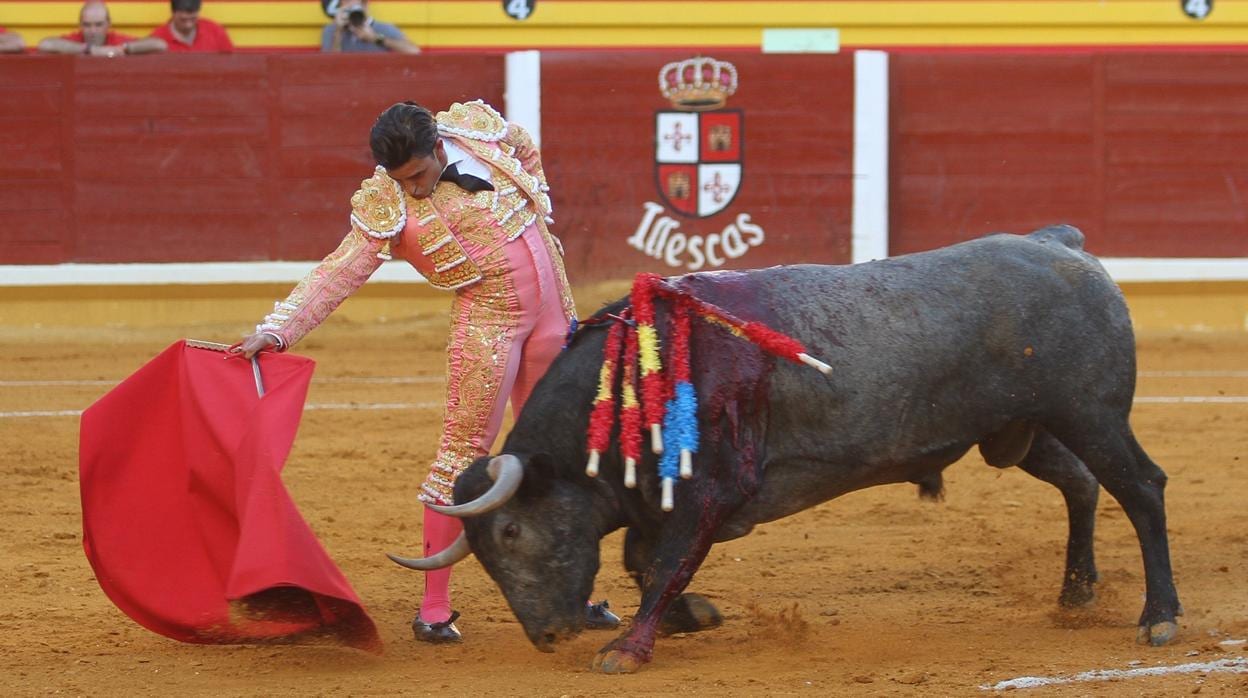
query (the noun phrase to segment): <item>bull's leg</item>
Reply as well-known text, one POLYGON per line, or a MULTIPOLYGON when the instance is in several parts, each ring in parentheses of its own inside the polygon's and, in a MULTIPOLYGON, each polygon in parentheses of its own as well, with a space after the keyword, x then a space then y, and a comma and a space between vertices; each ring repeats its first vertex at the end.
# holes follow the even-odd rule
POLYGON ((1136 530, 1141 547, 1146 579, 1146 600, 1139 622, 1138 642, 1159 646, 1169 642, 1177 633, 1176 616, 1182 612, 1174 585, 1168 546, 1164 500, 1165 474, 1147 455, 1136 441, 1124 416, 1121 420, 1089 422, 1056 434, 1061 441, 1083 461, 1103 486, 1120 504, 1136 530))
POLYGON ((644 574, 640 608, 626 631, 601 649, 593 661, 592 669, 606 673, 632 673, 651 659, 654 643, 662 621, 673 601, 680 596, 709 551, 718 522, 709 520, 689 501, 683 511, 678 503, 676 511, 669 515, 655 549, 653 561, 644 574))
MULTIPOLYGON (((672 601, 665 614, 659 627, 659 635, 695 632, 711 629, 722 625, 723 619, 717 608, 702 595, 693 593, 682 593, 672 601)), ((635 528, 629 528, 626 532, 624 543, 624 563, 626 570, 643 592, 646 587, 646 573, 654 563, 654 543, 635 528)))
POLYGON ((1069 528, 1065 570, 1059 602, 1063 607, 1076 607, 1090 603, 1094 598, 1093 584, 1099 579, 1094 561, 1093 536, 1099 489, 1097 480, 1079 459, 1046 431, 1038 430, 1026 458, 1019 464, 1020 468, 1037 478, 1053 485, 1061 491, 1067 505, 1069 528))

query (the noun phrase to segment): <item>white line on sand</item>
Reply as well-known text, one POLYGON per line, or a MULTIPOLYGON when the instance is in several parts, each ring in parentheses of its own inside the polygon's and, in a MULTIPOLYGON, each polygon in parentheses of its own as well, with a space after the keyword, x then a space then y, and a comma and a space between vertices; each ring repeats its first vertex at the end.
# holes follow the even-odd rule
POLYGON ((1142 667, 1123 670, 1115 669, 1093 670, 1071 675, 1044 677, 1026 676, 999 682, 991 685, 981 685, 980 689, 998 691, 1023 688, 1031 688, 1083 682, 1093 682, 1175 674, 1206 673, 1248 673, 1248 661, 1243 656, 1207 662, 1198 662, 1167 666, 1142 667))

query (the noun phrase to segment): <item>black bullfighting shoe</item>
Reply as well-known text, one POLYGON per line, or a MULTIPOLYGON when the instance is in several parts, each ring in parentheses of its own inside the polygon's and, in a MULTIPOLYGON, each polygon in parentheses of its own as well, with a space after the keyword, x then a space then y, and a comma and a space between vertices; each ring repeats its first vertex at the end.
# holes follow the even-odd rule
POLYGON ((412 624, 415 640, 437 644, 462 642, 462 635, 453 622, 461 615, 456 611, 452 611, 451 616, 445 622, 425 623, 418 614, 412 624))
POLYGON ((618 628, 621 622, 620 618, 609 610, 609 605, 608 601, 604 600, 597 603, 587 605, 586 610, 586 617, 585 628, 593 630, 610 630, 618 628))

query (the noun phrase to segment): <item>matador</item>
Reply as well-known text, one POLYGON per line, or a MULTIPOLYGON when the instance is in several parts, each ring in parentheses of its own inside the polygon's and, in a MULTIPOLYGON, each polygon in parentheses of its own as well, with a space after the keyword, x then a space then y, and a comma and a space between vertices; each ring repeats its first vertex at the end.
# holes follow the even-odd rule
MULTIPOLYGON (((552 206, 539 152, 527 131, 480 101, 455 104, 435 116, 413 102, 397 103, 381 114, 372 130, 369 141, 379 166, 351 198, 350 231, 336 250, 311 271, 238 348, 247 355, 272 346, 280 350, 293 346, 366 281, 385 259, 396 257, 412 264, 432 287, 453 292, 447 355, 444 424, 438 449, 418 497, 426 503, 450 504, 455 478, 476 459, 487 454, 501 426, 508 397, 517 415, 535 384, 560 350, 575 311, 564 269, 560 242, 548 231, 552 206)), ((454 621, 458 614, 449 608, 449 569, 426 573, 426 592, 413 626, 417 638, 435 642, 460 640, 454 621)), ((459 520, 425 509, 425 555, 441 551, 455 539, 462 528, 459 520)), ((605 607, 590 608, 588 618, 613 626, 619 622, 605 607)))

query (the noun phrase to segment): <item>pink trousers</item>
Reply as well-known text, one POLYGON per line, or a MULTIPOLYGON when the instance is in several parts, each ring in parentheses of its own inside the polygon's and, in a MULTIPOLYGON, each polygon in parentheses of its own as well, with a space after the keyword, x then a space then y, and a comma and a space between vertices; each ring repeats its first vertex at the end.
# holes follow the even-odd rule
POLYGON ((483 280, 455 293, 447 351, 445 416, 439 449, 419 497, 423 502, 450 503, 453 482, 467 465, 490 451, 501 426, 508 399, 517 415, 536 383, 559 352, 571 317, 565 317, 555 264, 548 242, 537 228, 530 225, 520 237, 491 252, 480 251, 483 280))
MULTIPOLYGON (((483 265, 484 280, 455 294, 447 353, 446 415, 439 450, 419 497, 423 502, 450 503, 452 482, 471 462, 489 453, 503 421, 509 397, 514 414, 519 414, 532 389, 562 348, 570 318, 565 316, 555 265, 554 253, 536 226, 530 226, 520 237, 504 245, 499 254, 485 255, 494 262, 483 265)), ((450 616, 449 584, 450 568, 426 574, 426 588, 420 614, 425 622, 442 622, 450 616)), ((463 529, 459 520, 426 510, 424 521, 425 555, 431 555, 447 547, 463 529)))

